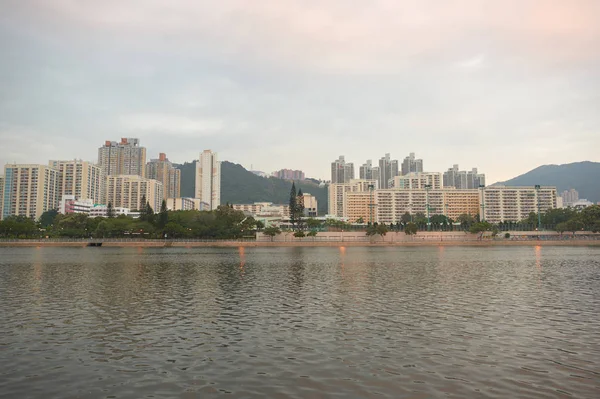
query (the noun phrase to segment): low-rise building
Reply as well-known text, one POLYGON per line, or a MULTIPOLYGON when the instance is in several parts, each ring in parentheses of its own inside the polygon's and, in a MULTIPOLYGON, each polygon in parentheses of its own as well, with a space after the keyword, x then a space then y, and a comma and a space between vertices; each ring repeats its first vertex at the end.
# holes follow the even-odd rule
POLYGON ((197 210, 201 211, 210 210, 210 205, 204 202, 199 198, 177 197, 179 198, 168 198, 166 201, 167 209, 172 211, 189 210, 197 210))
POLYGON ((91 210, 95 204, 92 199, 78 199, 73 195, 63 195, 61 199, 58 212, 62 214, 81 213, 89 215, 91 210))
MULTIPOLYGON (((108 209, 107 205, 101 204, 95 204, 90 210, 89 216, 93 218, 94 217, 108 217, 108 209)), ((123 215, 128 216, 134 218, 139 218, 141 212, 137 211, 133 211, 128 208, 118 207, 113 207, 113 216, 118 216, 123 215)))
POLYGON ((246 212, 256 217, 279 217, 284 218, 290 216, 289 209, 289 205, 275 204, 268 202, 257 202, 252 204, 234 204, 232 205, 235 210, 246 212))
POLYGON ((312 195, 309 193, 303 193, 302 197, 298 199, 301 200, 303 204, 304 208, 304 216, 311 217, 316 217, 318 214, 318 203, 316 197, 312 195))

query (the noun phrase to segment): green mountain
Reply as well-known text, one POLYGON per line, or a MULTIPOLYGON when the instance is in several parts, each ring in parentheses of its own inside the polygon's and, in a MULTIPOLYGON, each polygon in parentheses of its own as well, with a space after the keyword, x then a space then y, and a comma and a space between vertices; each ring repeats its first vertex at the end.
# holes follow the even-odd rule
POLYGON ((501 184, 509 186, 527 186, 539 184, 539 185, 556 186, 559 194, 565 190, 574 189, 578 191, 580 198, 585 198, 593 202, 600 202, 600 162, 595 162, 585 161, 560 165, 544 165, 534 169, 526 173, 506 181, 493 184, 496 185, 501 184))
MULTIPOLYGON (((288 204, 289 196, 292 183, 291 181, 271 177, 267 178, 258 176, 250 172, 241 166, 224 160, 221 164, 221 204, 229 203, 236 204, 260 202, 271 202, 277 204, 288 204)), ((327 214, 328 204, 327 187, 321 187, 313 181, 307 180, 303 181, 296 181, 296 188, 313 195, 317 198, 319 215, 327 214)), ((195 162, 187 163, 175 166, 181 170, 181 196, 186 197, 193 197, 195 190, 195 162)))

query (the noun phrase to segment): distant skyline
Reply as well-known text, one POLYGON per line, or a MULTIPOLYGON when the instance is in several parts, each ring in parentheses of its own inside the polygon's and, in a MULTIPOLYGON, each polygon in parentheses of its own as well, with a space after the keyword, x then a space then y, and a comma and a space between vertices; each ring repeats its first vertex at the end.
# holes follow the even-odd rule
POLYGON ((600 24, 600 0, 510 0, 506 1, 450 0, 348 2, 340 0, 243 1, 239 0, 175 2, 156 0, 77 2, 69 0, 3 0, 0 18, 0 167, 7 163, 46 163, 51 159, 97 160, 97 150, 105 141, 136 136, 147 149, 148 161, 163 151, 174 164, 197 159, 199 152, 209 148, 226 160, 269 173, 284 168, 303 170, 307 177, 330 179, 330 163, 341 155, 357 166, 390 153, 393 159, 403 160, 411 151, 424 161, 424 170, 442 172, 455 164, 466 170, 476 167, 486 175, 488 184, 512 178, 541 165, 600 160, 600 24))

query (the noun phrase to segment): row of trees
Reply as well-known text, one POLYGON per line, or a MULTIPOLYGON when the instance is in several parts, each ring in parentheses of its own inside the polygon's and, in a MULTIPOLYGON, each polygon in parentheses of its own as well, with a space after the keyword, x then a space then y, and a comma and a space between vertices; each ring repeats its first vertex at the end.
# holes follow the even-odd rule
POLYGON ((92 218, 85 214, 73 214, 63 215, 54 210, 45 212, 37 223, 29 218, 21 216, 14 216, 0 222, 0 238, 27 238, 50 237, 83 238, 120 238, 124 237, 151 238, 191 238, 224 239, 238 238, 254 236, 255 231, 264 227, 262 223, 227 205, 219 206, 215 211, 167 211, 164 200, 160 212, 155 214, 151 207, 144 207, 140 212, 140 217, 135 219, 131 217, 123 215, 115 217, 100 217, 92 218))

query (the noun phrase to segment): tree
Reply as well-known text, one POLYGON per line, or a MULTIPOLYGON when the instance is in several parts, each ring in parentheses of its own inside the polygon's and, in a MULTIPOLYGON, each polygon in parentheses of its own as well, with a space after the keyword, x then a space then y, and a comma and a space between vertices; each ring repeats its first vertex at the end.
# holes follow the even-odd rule
POLYGON ((309 231, 306 235, 309 237, 313 237, 313 242, 315 239, 315 238, 317 235, 318 234, 316 230, 313 230, 309 231))
POLYGON ((489 223, 484 221, 485 222, 479 222, 472 224, 470 228, 469 229, 470 233, 475 234, 480 233, 491 230, 493 226, 489 223))
POLYGON ((355 222, 355 223, 360 224, 364 224, 364 219, 361 217, 359 217, 355 222))
POLYGON ((145 193, 141 198, 138 210, 141 212, 143 211, 145 207, 148 202, 146 198, 145 193))
POLYGON ((377 226, 376 227, 376 233, 380 235, 383 238, 387 233, 389 231, 386 225, 382 223, 377 226))
POLYGON ((457 219, 457 220, 460 224, 462 229, 465 230, 465 231, 469 229, 472 224, 475 223, 475 218, 469 214, 461 214, 457 219))
POLYGON ((54 209, 46 211, 40 216, 39 223, 42 228, 46 228, 54 224, 55 218, 59 215, 58 210, 54 209))
POLYGON ((295 211, 296 215, 296 220, 299 228, 302 228, 302 225, 305 207, 304 206, 304 197, 301 189, 299 189, 296 202, 296 207, 295 211))
POLYGON ((405 212, 401 217, 401 221, 405 224, 406 224, 412 221, 412 217, 410 213, 409 212, 405 212))
POLYGON ((315 229, 320 228, 322 223, 318 220, 313 218, 308 218, 306 221, 306 226, 310 229, 315 229))
POLYGON ((297 201, 298 199, 295 184, 293 181, 292 186, 290 192, 289 205, 290 223, 292 224, 292 228, 294 229, 296 225, 297 221, 297 201))
POLYGON ((306 234, 302 231, 297 231, 293 233, 294 237, 298 238, 302 238, 306 236, 306 234))
POLYGON ((106 212, 107 218, 111 218, 115 217, 115 212, 113 207, 112 202, 109 201, 107 207, 107 214, 106 212))
POLYGON ((168 221, 168 213, 166 200, 163 199, 162 204, 161 202, 161 207, 158 219, 158 227, 163 228, 167 225, 168 221))
POLYGON ((416 235, 418 230, 417 225, 411 222, 410 222, 406 224, 404 231, 406 235, 416 235))
POLYGON ((274 239, 274 236, 281 234, 281 230, 277 227, 271 226, 273 227, 268 227, 264 229, 263 234, 268 236, 271 237, 271 241, 275 240, 274 239))
POLYGON ((566 222, 565 221, 565 226, 564 226, 566 231, 571 231, 574 235, 576 231, 581 231, 584 227, 584 223, 578 220, 572 219, 566 222))

